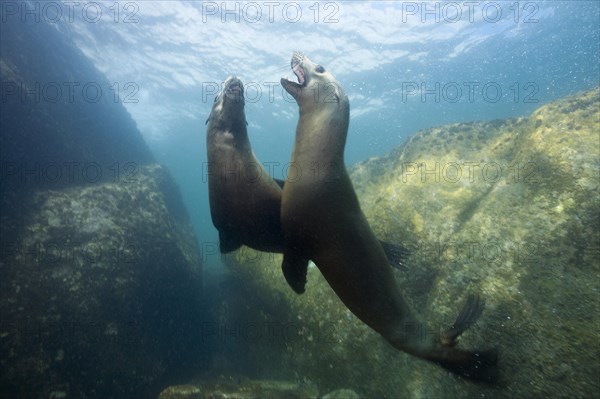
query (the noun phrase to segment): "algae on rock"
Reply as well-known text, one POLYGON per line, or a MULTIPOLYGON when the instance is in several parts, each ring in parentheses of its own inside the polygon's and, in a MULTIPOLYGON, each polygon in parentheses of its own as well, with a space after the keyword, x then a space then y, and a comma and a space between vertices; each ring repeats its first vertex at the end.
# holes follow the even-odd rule
POLYGON ((307 384, 284 381, 264 380, 250 380, 239 377, 227 376, 219 375, 221 376, 206 378, 210 381, 201 382, 197 384, 191 384, 168 387, 160 393, 158 399, 268 399, 318 399, 318 393, 315 387, 311 384, 307 384))

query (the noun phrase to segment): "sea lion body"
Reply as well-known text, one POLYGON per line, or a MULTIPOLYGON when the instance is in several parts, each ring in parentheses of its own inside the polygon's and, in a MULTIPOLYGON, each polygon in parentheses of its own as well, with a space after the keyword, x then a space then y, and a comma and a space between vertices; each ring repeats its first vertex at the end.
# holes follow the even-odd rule
POLYGON ((245 245, 258 250, 272 252, 282 252, 284 244, 280 220, 281 187, 271 178, 253 153, 248 137, 244 106, 243 86, 240 80, 234 77, 228 77, 224 83, 224 88, 216 99, 208 120, 207 137, 209 200, 212 220, 219 233, 221 252, 226 253, 245 245))
MULTIPOLYGON (((320 79, 316 83, 312 81, 313 92, 303 91, 299 100, 300 116, 296 132, 296 139, 291 162, 302 170, 302 174, 286 181, 282 199, 281 219, 286 242, 283 262, 309 259, 313 261, 346 306, 363 321, 382 334, 394 329, 389 321, 402 322, 410 313, 395 286, 395 279, 384 252, 379 242, 375 237, 362 211, 344 164, 343 154, 346 140, 349 117, 349 102, 342 88, 328 72, 312 75, 308 71, 306 78, 320 79)), ((304 56, 302 67, 316 69, 315 65, 304 56)))
POLYGON ((353 314, 377 332, 398 349, 437 363, 465 377, 481 380, 492 379, 496 353, 463 351, 453 347, 459 334, 471 325, 482 311, 479 301, 470 300, 453 327, 446 332, 443 339, 421 332, 428 331, 415 312, 409 308, 397 286, 393 273, 381 244, 375 237, 362 211, 345 167, 343 155, 349 122, 349 101, 342 88, 332 75, 300 53, 295 53, 292 59, 292 68, 301 84, 282 79, 282 86, 297 100, 300 114, 291 162, 303 173, 299 177, 297 173, 286 181, 282 195, 281 220, 286 243, 282 268, 287 280, 298 293, 304 290, 306 271, 302 266, 308 259, 314 262, 337 295, 353 314))

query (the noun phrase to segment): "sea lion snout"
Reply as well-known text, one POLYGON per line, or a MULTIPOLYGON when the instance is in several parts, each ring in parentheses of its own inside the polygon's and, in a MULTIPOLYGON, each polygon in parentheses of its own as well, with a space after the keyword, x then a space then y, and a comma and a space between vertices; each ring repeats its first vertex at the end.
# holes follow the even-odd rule
POLYGON ((294 52, 290 62, 290 66, 293 72, 298 79, 298 83, 292 81, 285 78, 281 78, 281 83, 283 87, 296 101, 300 100, 303 88, 307 86, 307 72, 303 64, 306 59, 303 53, 299 52, 294 52))
POLYGON ((242 81, 235 76, 230 76, 223 82, 221 91, 215 98, 210 115, 206 121, 206 124, 213 120, 215 127, 227 126, 238 123, 247 124, 245 118, 244 109, 245 105, 244 94, 244 87, 242 81))
POLYGON ((347 100, 343 90, 334 77, 321 65, 317 64, 300 52, 294 52, 290 64, 292 70, 298 79, 298 83, 282 78, 281 83, 283 87, 298 103, 301 107, 304 106, 313 107, 318 104, 331 103, 339 104, 343 102, 347 104, 347 100))
POLYGON ((243 84, 240 79, 235 76, 231 76, 226 79, 224 83, 222 92, 226 98, 231 99, 235 101, 244 101, 244 89, 243 84))
POLYGON ((296 51, 292 54, 291 65, 292 69, 297 64, 301 63, 305 57, 305 56, 302 52, 296 51))

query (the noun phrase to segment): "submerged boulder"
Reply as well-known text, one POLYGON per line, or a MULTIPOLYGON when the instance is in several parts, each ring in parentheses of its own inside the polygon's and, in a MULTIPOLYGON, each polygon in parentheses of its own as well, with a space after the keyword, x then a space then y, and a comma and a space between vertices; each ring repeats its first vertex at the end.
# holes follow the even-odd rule
POLYGON ((2 14, 0 57, 1 102, 0 135, 0 315, 0 398, 132 398, 155 397, 163 386, 192 366, 197 370, 205 363, 209 352, 196 341, 201 322, 200 300, 202 293, 201 266, 198 247, 178 190, 168 172, 157 164, 124 103, 138 101, 136 82, 110 82, 72 41, 69 25, 2 14))
POLYGON ((201 321, 200 304, 202 291, 201 266, 197 244, 176 186, 167 171, 156 163, 138 168, 126 181, 72 187, 68 189, 37 191, 23 201, 24 217, 2 226, 2 257, 0 265, 0 315, 0 395, 4 398, 42 397, 155 397, 170 376, 205 362, 206 351, 196 340, 201 321))
POLYGON ((299 383, 286 381, 266 380, 250 380, 239 377, 222 375, 218 376, 211 376, 196 384, 191 384, 172 386, 167 388, 160 393, 158 399, 269 399, 318 399, 318 393, 315 387, 309 383, 299 383))
POLYGON ((203 334, 203 340, 219 348, 222 357, 216 365, 254 377, 307 378, 317 384, 321 393, 347 387, 366 397, 461 397, 590 397, 598 393, 599 357, 598 246, 600 239, 598 181, 600 93, 597 89, 539 107, 530 117, 501 121, 466 123, 432 128, 415 134, 407 143, 383 157, 370 159, 349 169, 364 212, 378 238, 406 245, 411 251, 408 272, 395 271, 399 288, 429 324, 433 334, 452 323, 468 293, 478 293, 487 301, 480 321, 461 337, 460 348, 500 348, 501 385, 484 386, 462 381, 440 367, 395 350, 347 310, 314 266, 309 268, 306 294, 296 295, 287 285, 280 270, 281 256, 256 252, 245 248, 226 258, 231 274, 230 282, 221 285, 213 297, 216 322, 203 334))

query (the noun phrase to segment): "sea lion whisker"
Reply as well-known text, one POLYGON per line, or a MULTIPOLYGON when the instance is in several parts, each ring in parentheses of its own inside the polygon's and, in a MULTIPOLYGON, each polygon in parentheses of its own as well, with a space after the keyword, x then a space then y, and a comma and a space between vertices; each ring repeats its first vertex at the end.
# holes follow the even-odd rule
POLYGON ((284 65, 276 68, 276 70, 288 70, 290 69, 290 65, 289 62, 284 65))

